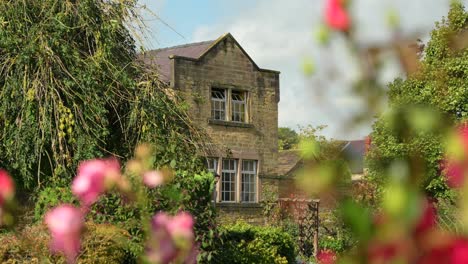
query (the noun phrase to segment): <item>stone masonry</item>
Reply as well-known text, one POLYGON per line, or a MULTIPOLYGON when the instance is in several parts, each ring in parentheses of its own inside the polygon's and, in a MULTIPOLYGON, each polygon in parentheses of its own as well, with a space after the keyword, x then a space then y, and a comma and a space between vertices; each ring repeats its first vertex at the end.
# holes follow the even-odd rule
MULTIPOLYGON (((243 160, 252 160, 256 161, 255 199, 247 203, 241 202, 240 195, 243 177, 238 165, 235 187, 236 197, 235 202, 222 202, 220 197, 221 189, 221 182, 217 187, 217 206, 222 220, 227 221, 242 218, 249 222, 260 223, 262 219, 260 202, 265 196, 278 193, 278 178, 276 174, 276 170, 278 155, 278 113, 279 91, 279 72, 259 68, 234 38, 231 34, 227 34, 214 41, 204 42, 152 51, 144 55, 146 63, 156 63, 162 70, 162 77, 167 81, 169 86, 181 95, 190 106, 190 111, 193 121, 206 131, 211 139, 212 145, 210 152, 204 155, 218 160, 215 172, 222 175, 223 159, 236 159, 240 165, 243 160), (237 122, 213 119, 211 95, 213 89, 223 89, 227 91, 239 91, 245 94, 246 105, 245 122, 237 122)), ((226 109, 230 107, 228 99, 226 109)))

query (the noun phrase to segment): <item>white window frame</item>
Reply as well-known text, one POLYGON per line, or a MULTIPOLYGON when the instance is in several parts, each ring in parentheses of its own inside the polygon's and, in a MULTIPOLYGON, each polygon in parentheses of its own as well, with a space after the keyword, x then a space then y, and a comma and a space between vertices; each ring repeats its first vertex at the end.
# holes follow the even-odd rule
POLYGON ((230 91, 231 95, 231 101, 230 99, 231 105, 231 121, 236 122, 242 123, 246 123, 247 111, 247 92, 243 91, 236 90, 232 90, 230 91), (234 93, 239 93, 239 95, 244 98, 242 100, 238 100, 238 99, 234 97, 234 93), (240 118, 240 120, 235 120, 236 114, 238 114, 240 118))
POLYGON ((255 203, 257 200, 257 173, 257 166, 258 162, 255 160, 242 160, 242 166, 240 175, 241 195, 241 202, 246 203, 255 203), (245 168, 247 163, 253 167, 251 168, 245 168), (248 177, 249 179, 246 183, 245 179, 248 177), (246 200, 245 197, 249 197, 246 200))
POLYGON ((214 159, 218 169, 214 172, 221 176, 215 188, 217 194, 215 200, 219 203, 258 203, 259 199, 260 185, 260 180, 258 176, 259 166, 259 161, 252 159, 221 158, 206 158, 209 159, 214 159), (224 194, 226 192, 223 187, 223 183, 225 178, 225 173, 229 173, 234 174, 234 186, 232 186, 234 200, 226 200, 224 194), (249 190, 250 196, 248 200, 243 198, 245 188, 243 178, 244 180, 244 174, 250 174, 253 179, 253 183, 250 183, 249 190), (234 168, 229 168, 227 169, 223 168, 224 162, 226 160, 234 161, 235 165, 234 168), (248 170, 244 169, 244 162, 253 162, 253 170, 248 170))
POLYGON ((219 159, 217 158, 212 157, 208 157, 207 159, 206 157, 206 166, 208 171, 213 173, 214 174, 218 174, 218 165, 219 159), (213 164, 213 166, 210 165, 213 164))
POLYGON ((238 191, 238 168, 239 168, 238 164, 239 160, 235 159, 222 159, 221 172, 220 185, 220 201, 224 203, 234 203, 238 201, 237 195, 238 191), (225 168, 225 162, 233 162, 234 165, 232 169, 230 163, 229 168, 225 168), (232 187, 228 190, 225 190, 225 185, 229 185, 232 187), (228 194, 229 199, 225 199, 225 194, 228 194), (229 180, 226 179, 229 174, 229 180))
POLYGON ((248 99, 249 93, 246 91, 238 89, 224 88, 213 87, 210 94, 211 100, 211 119, 216 120, 232 122, 241 123, 249 123, 249 108, 248 99), (214 91, 224 91, 224 97, 223 99, 212 96, 214 91), (233 98, 233 93, 240 93, 243 97, 243 101, 233 98), (224 114, 222 118, 216 118, 216 112, 221 112, 219 111, 223 110, 224 114), (241 120, 234 120, 234 114, 241 114, 241 120), (224 109, 215 107, 219 104, 224 104, 224 109))
POLYGON ((226 121, 227 119, 227 109, 228 109, 227 105, 228 91, 227 89, 217 88, 212 88, 210 95, 211 99, 211 117, 213 120, 217 120, 226 121), (222 91, 225 98, 221 98, 213 97, 213 94, 218 91, 222 91), (217 119, 216 116, 216 112, 221 112, 225 113, 220 115, 221 118, 217 119), (216 105, 220 105, 222 104, 224 105, 224 109, 220 108, 217 108, 216 105))

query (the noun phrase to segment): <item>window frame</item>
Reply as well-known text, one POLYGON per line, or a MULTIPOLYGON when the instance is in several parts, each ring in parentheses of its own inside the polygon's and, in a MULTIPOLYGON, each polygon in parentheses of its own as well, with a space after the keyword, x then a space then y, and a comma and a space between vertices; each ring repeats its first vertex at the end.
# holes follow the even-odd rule
POLYGON ((213 120, 228 121, 227 118, 228 114, 227 116, 228 102, 229 102, 228 97, 228 92, 226 89, 220 88, 212 88, 210 93, 211 111, 211 117, 213 120), (222 91, 224 96, 224 98, 222 99, 213 97, 213 93, 216 91, 222 91), (223 114, 221 119, 217 119, 215 113, 217 112, 221 112, 222 110, 223 114), (223 104, 224 104, 224 109, 221 110, 221 108, 217 109, 216 107, 216 103, 223 104))
POLYGON ((250 115, 249 95, 250 93, 246 90, 242 89, 230 88, 215 87, 211 87, 210 94, 210 98, 211 105, 210 112, 211 114, 210 119, 212 120, 230 122, 244 124, 248 124, 250 123, 249 119, 250 115), (217 119, 215 112, 221 110, 215 108, 217 102, 224 103, 224 119, 217 119), (217 90, 222 90, 224 93, 224 100, 217 98, 213 98, 213 92, 217 90), (238 93, 244 96, 243 101, 233 99, 233 93, 238 93), (241 121, 235 120, 234 113, 241 113, 241 121), (233 109, 237 106, 240 108, 244 107, 238 111, 233 109))
POLYGON ((242 159, 221 157, 219 158, 212 158, 217 160, 218 168, 217 172, 220 176, 220 178, 216 185, 216 192, 217 194, 215 200, 217 203, 226 204, 237 203, 250 204, 254 204, 259 202, 260 182, 258 171, 260 162, 256 159, 242 159), (223 165, 225 160, 232 160, 236 163, 235 168, 228 170, 224 170, 225 171, 229 171, 229 173, 234 173, 234 185, 232 189, 234 190, 234 200, 225 200, 223 194, 223 165), (249 162, 254 162, 254 167, 252 171, 249 171, 253 177, 254 182, 252 188, 250 191, 252 200, 247 201, 242 198, 243 192, 243 165, 244 161, 249 162))
POLYGON ((246 160, 242 160, 240 176, 240 183, 241 187, 240 198, 240 202, 245 203, 256 203, 257 201, 258 187, 257 173, 258 169, 258 161, 256 160, 252 160, 244 159, 246 160), (244 178, 244 176, 248 176, 253 181, 246 184, 249 185, 249 190, 247 193, 244 189, 245 185, 244 178), (252 168, 252 170, 247 170, 244 168, 244 164, 251 162, 252 168), (246 193, 249 198, 246 201, 244 198, 246 193))
POLYGON ((220 202, 225 203, 234 203, 238 202, 237 196, 238 192, 238 178, 239 160, 237 159, 228 159, 230 158, 224 159, 223 157, 221 166, 220 189, 220 202), (233 161, 234 168, 226 169, 224 167, 225 161, 229 162, 233 161), (232 189, 225 191, 223 187, 225 182, 228 182, 229 185, 231 185, 232 189), (228 200, 224 199, 225 198, 224 194, 227 193, 231 193, 233 198, 228 200), (225 181, 225 174, 231 174, 230 176, 234 178, 229 180, 230 181, 225 181))

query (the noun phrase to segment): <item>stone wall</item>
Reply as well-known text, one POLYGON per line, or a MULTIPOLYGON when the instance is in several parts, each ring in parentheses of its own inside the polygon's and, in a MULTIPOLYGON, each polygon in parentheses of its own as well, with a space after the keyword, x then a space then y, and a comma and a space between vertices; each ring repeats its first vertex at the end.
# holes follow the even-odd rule
MULTIPOLYGON (((232 37, 228 36, 219 41, 214 47, 199 60, 177 57, 172 58, 172 71, 171 84, 173 89, 183 96, 186 101, 190 106, 193 121, 206 131, 211 138, 213 146, 207 156, 241 159, 249 159, 258 160, 259 190, 259 201, 263 199, 262 188, 265 182, 273 186, 275 170, 277 164, 278 146, 278 113, 279 91, 279 73, 275 71, 263 70, 258 68, 232 37), (246 91, 248 95, 247 100, 248 118, 246 123, 237 123, 215 120, 211 120, 211 88, 232 89, 246 91)), ((221 218, 226 217, 237 218, 239 214, 244 215, 250 215, 254 218, 259 212, 258 204, 220 206, 221 218)))

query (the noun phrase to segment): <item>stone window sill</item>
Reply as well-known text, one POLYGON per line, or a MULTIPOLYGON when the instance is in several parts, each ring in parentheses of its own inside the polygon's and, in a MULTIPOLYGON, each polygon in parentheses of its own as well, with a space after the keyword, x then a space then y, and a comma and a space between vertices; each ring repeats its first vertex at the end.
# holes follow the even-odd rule
POLYGON ((247 123, 236 122, 219 120, 209 119, 208 122, 211 125, 219 125, 229 127, 237 127, 246 128, 250 128, 255 127, 251 124, 247 123))
POLYGON ((262 208, 263 206, 259 203, 237 203, 221 202, 217 202, 216 205, 216 207, 229 208, 262 208))

